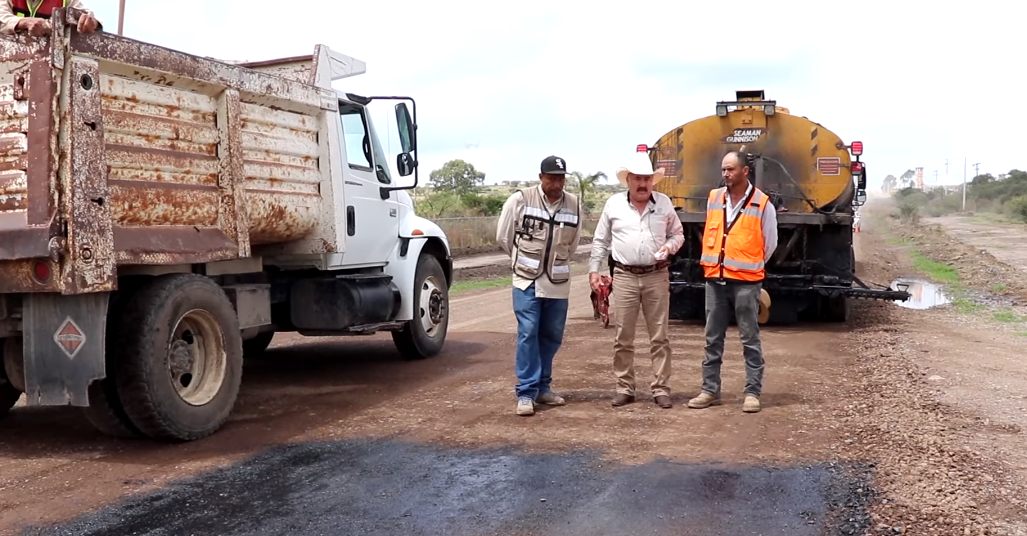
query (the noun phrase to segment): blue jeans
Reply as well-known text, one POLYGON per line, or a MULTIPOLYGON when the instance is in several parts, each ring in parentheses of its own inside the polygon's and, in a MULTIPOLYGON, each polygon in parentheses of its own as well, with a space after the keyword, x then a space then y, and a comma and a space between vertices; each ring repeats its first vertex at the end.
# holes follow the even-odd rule
POLYGON ((562 342, 568 309, 568 299, 539 298, 535 297, 535 287, 534 283, 523 291, 513 286, 513 307, 518 323, 518 331, 516 355, 516 372, 518 383, 516 387, 517 398, 528 397, 535 400, 539 394, 548 392, 552 378, 552 366, 554 357, 562 342))

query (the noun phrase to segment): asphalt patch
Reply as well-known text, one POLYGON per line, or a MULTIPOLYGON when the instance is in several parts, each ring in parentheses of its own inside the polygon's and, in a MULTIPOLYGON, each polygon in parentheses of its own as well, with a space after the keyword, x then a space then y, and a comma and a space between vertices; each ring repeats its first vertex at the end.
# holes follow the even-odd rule
POLYGON ((347 441, 281 446, 236 465, 206 473, 153 492, 132 497, 61 525, 31 528, 23 534, 34 536, 67 535, 83 536, 258 535, 484 535, 527 534, 594 535, 617 534, 788 535, 861 534, 870 522, 865 509, 874 496, 869 484, 870 469, 828 464, 786 468, 753 467, 660 461, 630 466, 610 463, 589 452, 554 455, 520 453, 513 450, 458 450, 394 441, 347 441))

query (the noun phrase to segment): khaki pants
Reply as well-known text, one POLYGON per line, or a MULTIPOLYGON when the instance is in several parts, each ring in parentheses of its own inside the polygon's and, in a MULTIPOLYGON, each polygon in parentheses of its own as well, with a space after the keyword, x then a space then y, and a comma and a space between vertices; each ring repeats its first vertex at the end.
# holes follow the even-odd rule
POLYGON ((669 302, 670 298, 669 273, 666 269, 643 275, 635 275, 615 268, 611 301, 616 333, 614 369, 617 380, 617 393, 635 396, 635 383, 634 366, 636 328, 640 308, 644 317, 649 335, 651 359, 654 380, 651 384, 652 396, 671 395, 668 383, 671 372, 671 349, 668 338, 669 302))

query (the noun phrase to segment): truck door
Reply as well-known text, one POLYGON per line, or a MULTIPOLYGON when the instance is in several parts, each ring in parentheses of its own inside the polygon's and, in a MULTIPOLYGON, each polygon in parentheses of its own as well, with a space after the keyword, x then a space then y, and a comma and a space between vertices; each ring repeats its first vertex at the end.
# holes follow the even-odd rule
POLYGON ((380 187, 393 185, 387 161, 370 117, 365 107, 342 100, 340 104, 341 125, 345 148, 344 177, 344 193, 347 236, 343 261, 344 266, 382 264, 386 263, 397 241, 399 230, 399 208, 396 193, 389 191, 386 199, 382 199, 380 187))

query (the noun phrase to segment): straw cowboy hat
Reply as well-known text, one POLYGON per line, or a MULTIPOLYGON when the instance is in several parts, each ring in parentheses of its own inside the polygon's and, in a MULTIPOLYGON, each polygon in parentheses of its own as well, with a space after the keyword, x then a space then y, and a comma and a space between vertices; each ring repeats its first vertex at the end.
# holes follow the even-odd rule
POLYGON ((661 168, 653 170, 651 161, 646 153, 636 152, 626 167, 620 167, 617 171, 617 178, 622 185, 627 186, 627 174, 632 173, 638 175, 653 175, 653 182, 654 186, 664 178, 665 169, 661 168))
POLYGON ((769 321, 771 301, 769 295, 765 289, 761 289, 760 294, 758 299, 759 303, 758 316, 758 323, 763 324, 769 321))

